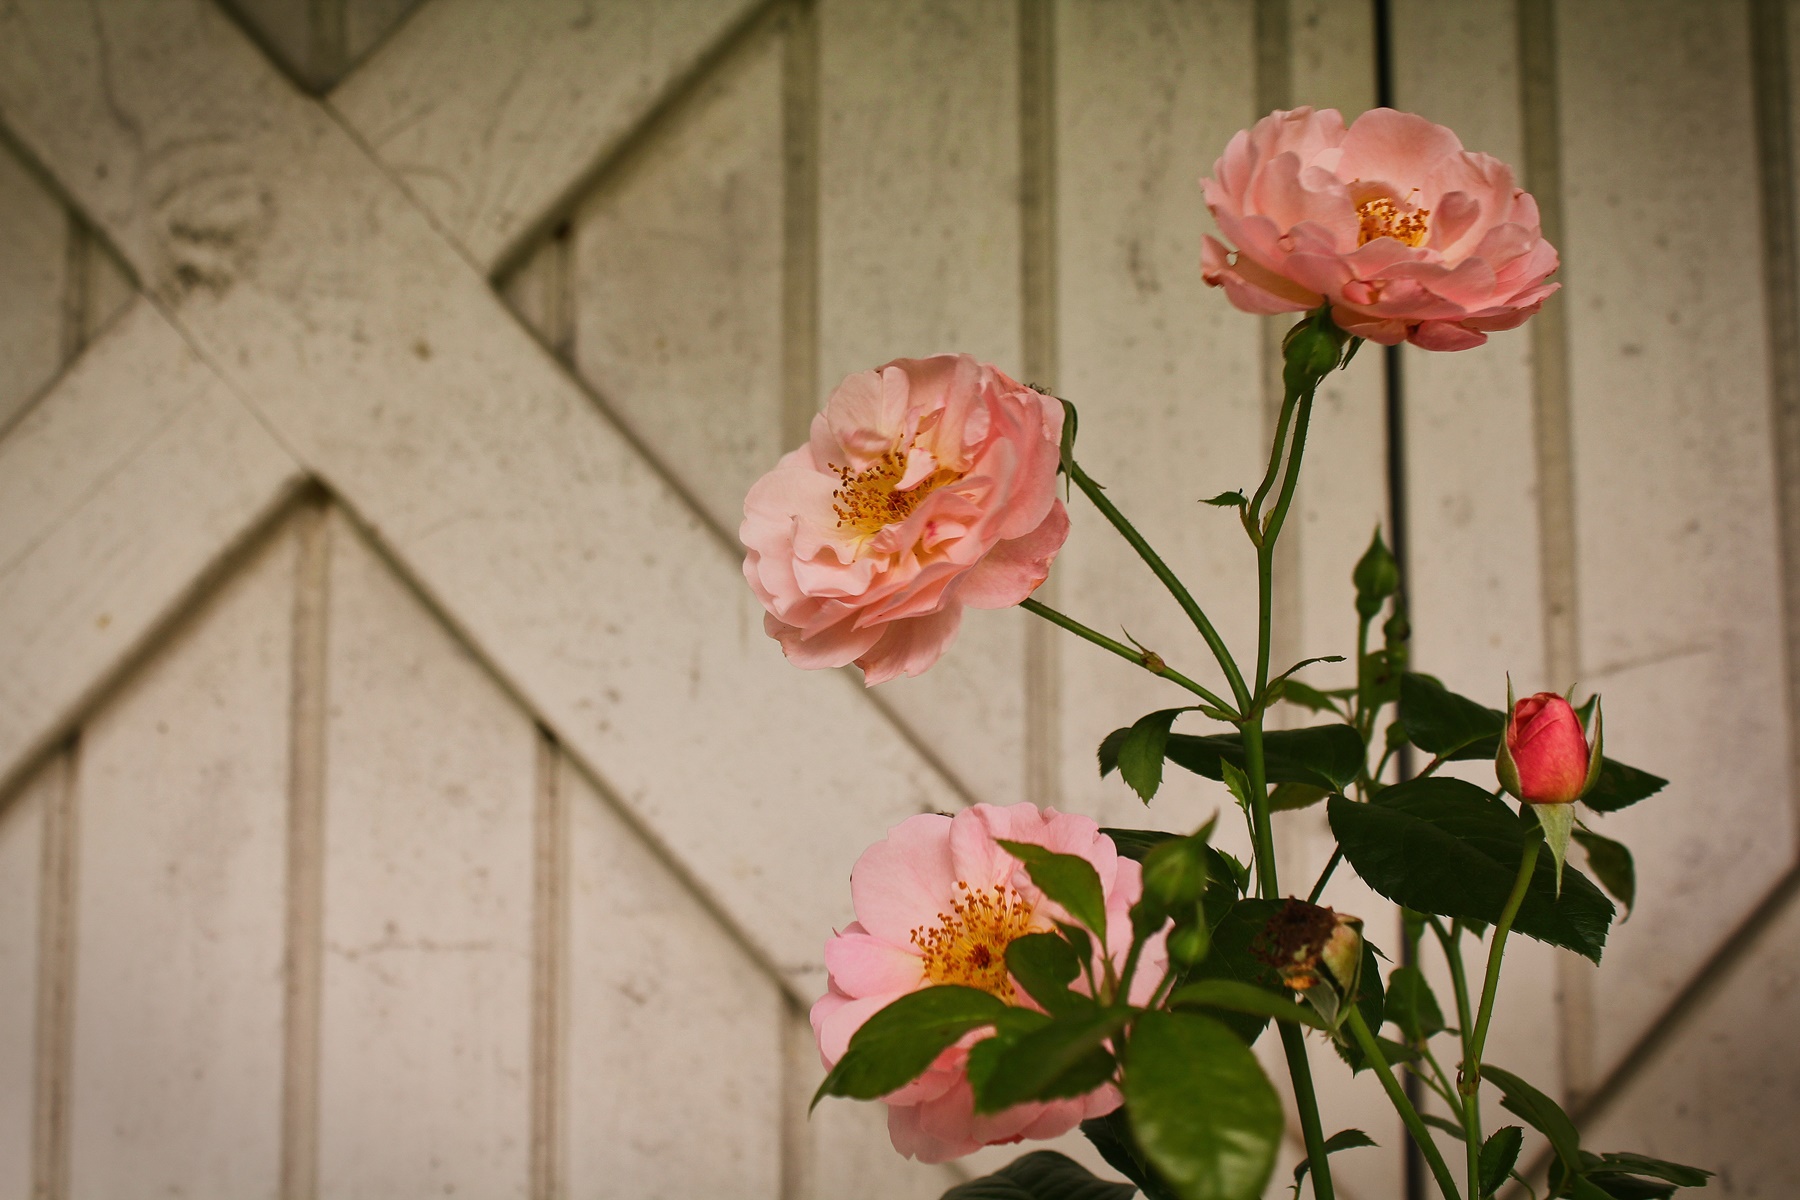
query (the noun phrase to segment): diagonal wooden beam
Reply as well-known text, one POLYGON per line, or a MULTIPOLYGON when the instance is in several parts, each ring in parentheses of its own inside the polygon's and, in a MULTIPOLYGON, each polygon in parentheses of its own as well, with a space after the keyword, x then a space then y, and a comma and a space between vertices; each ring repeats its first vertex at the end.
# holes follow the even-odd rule
POLYGON ((212 568, 263 524, 304 481, 303 469, 253 417, 154 306, 138 301, 0 445, 0 792, 44 751, 155 631, 179 613, 212 568))
POLYGON ((432 0, 330 96, 330 104, 484 270, 490 272, 585 186, 593 170, 625 142, 688 76, 702 73, 767 4, 764 0, 545 0, 497 5, 488 0, 432 0))
POLYGON ((29 0, 0 11, 0 117, 122 249, 172 320, 302 462, 339 494, 448 620, 613 793, 642 830, 683 865, 703 894, 800 993, 815 985, 823 934, 848 915, 844 873, 862 847, 888 825, 920 809, 953 807, 957 796, 845 676, 794 672, 767 640, 732 555, 499 304, 481 273, 333 116, 298 93, 204 0, 78 8, 53 0, 29 0))

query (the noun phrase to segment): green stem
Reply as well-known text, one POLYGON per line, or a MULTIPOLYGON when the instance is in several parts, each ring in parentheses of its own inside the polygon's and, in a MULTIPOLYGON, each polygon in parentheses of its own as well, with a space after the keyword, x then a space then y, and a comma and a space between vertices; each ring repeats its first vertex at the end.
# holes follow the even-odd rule
POLYGON ((1159 656, 1113 639, 1036 600, 1028 598, 1020 602, 1020 607, 1041 617, 1055 625, 1142 667, 1151 673, 1174 682, 1223 711, 1233 711, 1230 704, 1210 690, 1169 667, 1159 656))
POLYGON ((1446 1200, 1460 1200, 1460 1194, 1441 1154, 1424 1123, 1399 1084, 1381 1052, 1380 1047, 1356 1006, 1350 1005, 1346 1024, 1368 1062, 1375 1070, 1384 1090, 1422 1152, 1446 1200))
POLYGON ((1314 1200, 1334 1200, 1335 1191, 1328 1167, 1329 1156, 1327 1152, 1302 1031, 1298 1025, 1287 1021, 1277 1021, 1288 1064, 1313 1181, 1314 1200))
POLYGON ((1245 510, 1245 522, 1252 532, 1252 541, 1260 541, 1263 536, 1257 527, 1261 514, 1261 506, 1277 480, 1286 443, 1287 435, 1297 398, 1296 394, 1286 393, 1284 398, 1272 444, 1269 463, 1265 476, 1245 510))
POLYGON ((1068 465, 1069 477, 1120 533, 1157 576, 1191 620, 1216 658, 1230 685, 1240 711, 1248 711, 1252 697, 1233 658, 1219 634, 1191 594, 1143 537, 1079 465, 1071 461, 1068 465))
POLYGON ((1267 682, 1271 640, 1273 561, 1274 550, 1291 504, 1300 473, 1312 408, 1316 381, 1300 394, 1294 421, 1291 446, 1278 498, 1268 518, 1268 526, 1258 546, 1259 621, 1258 652, 1255 679, 1255 702, 1261 706, 1267 682))
POLYGON ((1343 859, 1344 854, 1341 845, 1335 847, 1331 857, 1312 887, 1308 897, 1308 904, 1316 904, 1319 898, 1336 869, 1343 859))
POLYGON ((1444 1101, 1459 1122, 1463 1120, 1464 1107, 1455 1092, 1448 1075, 1430 1048, 1429 1039, 1421 1040, 1418 1048, 1435 1075, 1433 1089, 1444 1101))
POLYGON ((1461 1083, 1461 1089, 1466 1096, 1473 1097, 1479 1087, 1481 1059, 1497 993, 1505 945, 1515 918, 1531 881, 1542 841, 1534 836, 1526 845, 1514 886, 1495 930, 1488 957, 1483 991, 1461 1083))
MULTIPOLYGON (((1466 973, 1460 949, 1461 923, 1457 922, 1447 931, 1439 919, 1433 915, 1430 922, 1443 950, 1451 976, 1458 1014, 1458 1029, 1464 1063, 1469 1062, 1473 1031, 1473 1021, 1466 973)), ((1472 1192, 1479 1196, 1480 1167, 1479 1157, 1482 1140, 1480 1107, 1477 1098, 1468 1095, 1461 1101, 1458 1119, 1463 1124, 1466 1161, 1472 1192)), ((1459 1093, 1467 1070, 1459 1078, 1458 1087, 1459 1093)))

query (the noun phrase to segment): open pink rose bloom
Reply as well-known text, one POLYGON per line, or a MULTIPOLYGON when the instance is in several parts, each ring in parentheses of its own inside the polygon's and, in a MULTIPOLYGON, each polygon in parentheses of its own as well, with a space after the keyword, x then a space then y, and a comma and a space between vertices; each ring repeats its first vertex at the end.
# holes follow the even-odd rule
POLYGON ((1334 322, 1351 334, 1389 345, 1405 340, 1430 350, 1461 350, 1484 344, 1487 333, 1520 326, 1559 285, 1546 280, 1558 268, 1558 253, 1542 236, 1536 201, 1516 185, 1511 167, 1488 155, 1466 151, 1453 131, 1414 115, 1381 108, 1365 112, 1347 130, 1337 110, 1302 108, 1274 113, 1234 136, 1203 185, 1207 205, 1234 251, 1210 236, 1203 239, 1202 276, 1242 310, 1263 315, 1308 310, 1329 301, 1334 322))
POLYGON ((998 608, 1017 604, 1042 583, 1070 525, 1055 491, 1063 417, 1062 405, 965 354, 922 359, 903 359, 844 379, 813 422, 810 439, 754 485, 746 498, 740 537, 747 550, 743 573, 766 610, 765 629, 794 664, 811 669, 859 664, 869 685, 922 672, 941 656, 957 634, 963 607, 998 608))
MULTIPOLYGON (((1023 803, 1006 807, 977 805, 952 817, 923 813, 899 824, 860 857, 850 875, 856 920, 825 944, 830 991, 813 1006, 810 1019, 827 1067, 843 1056, 852 1035, 869 1017, 909 992, 941 983, 982 988, 1012 1004, 1037 1007, 1007 974, 1006 945, 1024 934, 1055 930, 1053 922, 1070 918, 1035 887, 1020 863, 997 844, 996 838, 1030 843, 1089 860, 1098 873, 1106 897, 1108 954, 1116 967, 1123 965, 1131 940, 1129 909, 1142 893, 1140 864, 1121 856, 1092 819, 1023 803)), ((899 1152, 926 1162, 944 1162, 986 1145, 1060 1136, 1085 1119, 1117 1109, 1122 1097, 1110 1083, 1077 1098, 1021 1104, 994 1114, 977 1115, 966 1070, 969 1048, 992 1031, 974 1031, 942 1054, 924 1075, 888 1096, 890 1137, 899 1152)), ((1132 1003, 1145 1004, 1167 969, 1161 933, 1148 942, 1131 990, 1132 1003)))

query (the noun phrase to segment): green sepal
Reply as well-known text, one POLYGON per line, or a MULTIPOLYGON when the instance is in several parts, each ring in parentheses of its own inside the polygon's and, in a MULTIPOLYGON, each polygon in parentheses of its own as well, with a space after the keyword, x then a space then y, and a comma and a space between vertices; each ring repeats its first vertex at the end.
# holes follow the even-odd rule
POLYGON ((1581 795, 1585 796, 1594 789, 1600 779, 1603 761, 1602 745, 1603 741, 1603 723, 1598 694, 1593 699, 1593 716, 1591 730, 1590 760, 1581 795))
POLYGON ((1536 804, 1530 805, 1544 831, 1545 841, 1551 852, 1555 864, 1556 896, 1560 899, 1565 858, 1574 823, 1574 811, 1572 803, 1536 804))
POLYGON ((1496 758, 1496 773, 1500 784, 1506 793, 1517 799, 1522 799, 1521 786, 1516 765, 1509 748, 1507 734, 1516 706, 1513 685, 1508 672, 1507 679, 1507 697, 1506 722, 1499 737, 1496 758))

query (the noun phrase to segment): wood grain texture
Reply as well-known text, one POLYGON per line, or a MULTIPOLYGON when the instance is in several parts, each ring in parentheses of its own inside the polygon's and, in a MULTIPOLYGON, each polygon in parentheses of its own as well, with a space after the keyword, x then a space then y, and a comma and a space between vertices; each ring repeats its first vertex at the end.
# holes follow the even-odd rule
POLYGON ((1788 750, 1764 321, 1745 11, 1737 4, 1700 13, 1680 3, 1560 10, 1557 30, 1562 90, 1578 542, 1579 621, 1584 685, 1606 694, 1609 750, 1674 781, 1667 792, 1600 825, 1635 850, 1641 889, 1640 911, 1614 934, 1596 988, 1595 1071, 1603 1076, 1715 945, 1792 861, 1795 832, 1788 750), (1731 787, 1715 786, 1720 763, 1732 763, 1731 787))
POLYGON ((787 1008, 781 989, 690 895, 679 880, 582 773, 565 767, 560 779, 568 802, 570 895, 567 971, 568 1002, 567 1059, 568 1188, 571 1195, 623 1194, 668 1200, 705 1195, 775 1198, 780 1193, 781 1024, 787 1008))
POLYGON ((6 426, 54 376, 62 363, 63 301, 67 283, 68 218, 61 204, 5 144, 0 142, 0 430, 6 426))
POLYGON ((178 610, 203 572, 278 506, 300 479, 295 464, 153 309, 141 305, 132 317, 113 329, 0 444, 0 654, 0 779, 7 776, 67 727, 74 714, 149 634, 178 610))
MULTIPOLYGON (((1547 660, 1537 521, 1519 519, 1538 502, 1531 338, 1522 333, 1494 335, 1486 346, 1466 353, 1404 352, 1407 521, 1410 529, 1409 595, 1414 666, 1443 680, 1451 689, 1501 709, 1509 670, 1522 695, 1553 684, 1547 660)), ((1493 103, 1493 96, 1519 97, 1516 14, 1502 6, 1444 5, 1407 0, 1394 6, 1395 103, 1455 129, 1466 145, 1516 165, 1525 161, 1519 104, 1493 103), (1472 74, 1486 81, 1477 89, 1469 85, 1472 74)), ((1557 953, 1537 943, 1518 938, 1509 943, 1503 989, 1489 1033, 1489 1058, 1563 1098, 1559 1039, 1543 1033, 1559 1026, 1557 953)), ((1421 961, 1442 1004, 1453 1007, 1451 982, 1434 938, 1426 937, 1421 961)), ((1451 764, 1442 771, 1493 788, 1490 763, 1451 764)), ((1491 1087, 1484 1092, 1484 1130, 1513 1122, 1491 1087)), ((1465 956, 1479 968, 1485 950, 1464 939, 1465 956)), ((1440 1137, 1446 1157, 1454 1162, 1462 1147, 1440 1137)), ((1541 1140, 1531 1131, 1528 1159, 1541 1140)))
POLYGON ((715 525, 734 536, 749 486, 789 448, 780 443, 782 416, 783 175, 782 40, 777 30, 765 28, 740 44, 577 209, 572 221, 575 365, 606 404, 696 500, 715 525))
POLYGON ((148 147, 206 146, 209 163, 187 160, 162 209, 145 211, 103 179, 84 195, 90 211, 108 214, 146 281, 307 464, 336 489, 581 761, 595 767, 661 842, 678 847, 698 886, 784 971, 816 972, 820 931, 842 917, 848 898, 829 882, 880 830, 913 812, 955 802, 935 773, 870 706, 848 699, 849 679, 794 672, 760 631, 760 614, 738 579, 738 563, 536 343, 502 313, 487 284, 338 126, 292 92, 208 6, 106 15, 120 70, 101 76, 93 31, 52 6, 32 14, 65 34, 63 70, 0 38, 0 112, 44 141, 115 159, 107 180, 143 168, 148 147), (819 735, 864 748, 857 760, 829 760, 811 752, 819 735), (136 140, 124 135, 98 98, 104 90, 138 123, 136 140), (709 752, 669 755, 658 749, 668 737, 705 737, 709 752), (756 816, 725 831, 711 817, 722 803, 756 816), (217 67, 201 80, 186 79, 177 65, 201 54, 217 67), (162 104, 169 80, 182 79, 183 105, 162 104), (218 234, 200 244, 181 232, 194 221, 218 234), (42 88, 69 93, 52 120, 42 88))
POLYGON ((296 543, 289 535, 269 542, 146 662, 86 725, 82 739, 70 1137, 69 1197, 100 1197, 132 1192, 273 1197, 279 1180, 287 812, 286 795, 291 610, 296 543))
POLYGON ((529 1089, 536 735, 530 720, 353 532, 334 522, 328 635, 323 972, 320 1065, 319 1191, 332 1196, 386 1196, 406 1192, 525 1196, 529 1180, 529 1089))
MULTIPOLYGON (((819 6, 819 404, 844 376, 897 358, 966 351, 1016 376, 1023 373, 1016 4, 1003 0, 887 6, 828 0, 819 6)), ((1018 613, 966 610, 954 649, 924 676, 884 684, 879 695, 980 800, 1007 804, 1025 799, 1025 617, 1018 613)))
POLYGON ((548 3, 497 6, 478 0, 433 1, 418 12, 353 75, 332 93, 331 103, 436 215, 449 235, 485 269, 491 269, 616 146, 753 6, 744 0, 685 0, 647 5, 625 0, 554 0, 548 3))
POLYGON ((58 785, 62 763, 52 760, 0 802, 0 1195, 28 1196, 32 1187, 37 984, 39 953, 39 920, 44 819, 50 791, 58 785))

